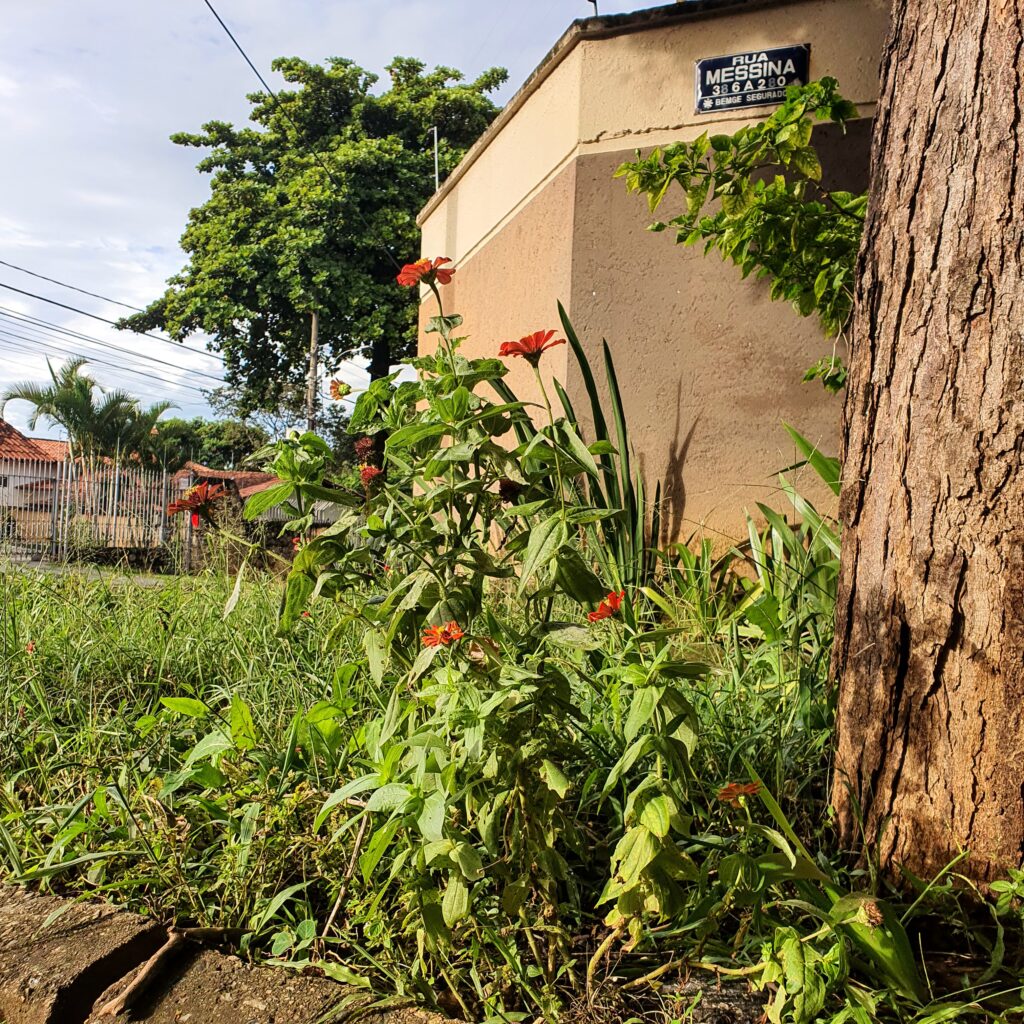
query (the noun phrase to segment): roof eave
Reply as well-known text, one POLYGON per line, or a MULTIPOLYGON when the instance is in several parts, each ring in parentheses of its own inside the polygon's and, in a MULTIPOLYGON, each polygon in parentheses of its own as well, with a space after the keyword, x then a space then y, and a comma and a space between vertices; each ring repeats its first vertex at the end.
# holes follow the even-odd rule
POLYGON ((493 139, 526 101, 581 41, 623 35, 734 13, 739 10, 803 2, 807 0, 687 0, 624 14, 594 16, 574 20, 475 144, 470 148, 456 167, 418 214, 416 222, 420 227, 476 161, 493 139))

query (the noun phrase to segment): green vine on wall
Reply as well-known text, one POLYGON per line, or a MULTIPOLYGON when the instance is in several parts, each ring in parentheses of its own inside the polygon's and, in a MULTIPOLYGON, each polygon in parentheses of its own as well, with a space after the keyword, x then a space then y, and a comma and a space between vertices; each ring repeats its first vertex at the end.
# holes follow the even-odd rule
MULTIPOLYGON (((744 278, 750 274, 771 279, 770 298, 788 300, 801 316, 816 315, 826 336, 839 340, 851 314, 856 257, 864 225, 867 194, 827 189, 823 183, 821 161, 811 141, 814 120, 843 125, 858 114, 854 104, 838 95, 836 79, 824 78, 804 86, 789 87, 786 101, 765 121, 742 128, 732 135, 708 135, 655 150, 619 167, 615 177, 624 177, 630 191, 646 194, 651 212, 658 210, 676 182, 685 193, 685 209, 673 218, 651 224, 652 231, 675 227, 678 242, 689 246, 703 240, 706 253, 713 249, 740 268, 744 278)), ((804 380, 820 379, 829 392, 838 392, 846 382, 846 367, 834 350, 807 370, 804 380)))

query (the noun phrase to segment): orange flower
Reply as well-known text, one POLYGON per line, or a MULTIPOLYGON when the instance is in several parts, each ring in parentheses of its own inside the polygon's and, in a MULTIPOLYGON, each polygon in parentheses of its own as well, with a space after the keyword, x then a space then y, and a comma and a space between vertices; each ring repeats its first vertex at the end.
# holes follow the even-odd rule
POLYGON ((565 344, 565 338, 551 340, 556 331, 552 330, 544 331, 542 330, 523 337, 517 342, 507 342, 502 344, 499 350, 499 356, 523 356, 532 366, 537 367, 544 351, 557 345, 565 344))
POLYGON ((757 795, 762 785, 758 782, 751 783, 730 783, 719 790, 717 796, 719 800, 727 803, 736 808, 741 807, 740 798, 757 795))
POLYGON ((464 633, 455 621, 450 621, 442 626, 432 626, 425 629, 422 638, 423 646, 427 647, 448 646, 462 638, 464 633))
POLYGON ((422 258, 412 263, 404 265, 396 278, 398 284, 404 287, 412 287, 421 283, 429 285, 434 284, 445 285, 449 284, 455 271, 454 269, 442 269, 445 264, 452 262, 450 258, 440 257, 432 261, 428 258, 422 258))
POLYGON ((624 591, 610 592, 605 599, 601 601, 598 607, 595 611, 588 613, 588 620, 591 622, 596 622, 610 617, 617 613, 620 609, 624 595, 624 591))
POLYGON ((190 512, 193 526, 198 526, 200 516, 208 522, 212 522, 212 512, 214 504, 227 496, 227 490, 223 485, 211 484, 206 480, 187 490, 181 499, 170 504, 167 509, 168 515, 172 516, 182 512, 190 512))
POLYGON ((348 396, 352 390, 350 385, 337 379, 331 379, 329 387, 330 396, 333 400, 338 401, 348 396))
POLYGON ((26 645, 25 649, 27 653, 34 653, 36 648, 36 647, 33 641, 29 641, 26 645))

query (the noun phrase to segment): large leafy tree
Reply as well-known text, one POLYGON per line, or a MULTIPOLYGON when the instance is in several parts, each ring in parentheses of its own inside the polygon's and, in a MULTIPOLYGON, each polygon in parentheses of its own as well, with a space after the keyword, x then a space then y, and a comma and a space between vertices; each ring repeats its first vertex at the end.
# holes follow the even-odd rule
POLYGON ((162 466, 171 471, 177 470, 190 460, 215 469, 231 469, 241 465, 244 459, 264 446, 269 440, 269 434, 258 425, 234 419, 210 420, 197 417, 191 419, 167 418, 160 421, 152 443, 153 453, 162 466))
POLYGON ((88 360, 76 356, 57 368, 49 364, 50 383, 26 381, 12 385, 0 395, 0 416, 10 401, 24 401, 32 406, 28 427, 33 430, 42 419, 64 428, 77 457, 89 459, 126 453, 149 454, 158 420, 173 404, 168 402, 159 402, 145 408, 131 395, 121 389, 103 390, 93 377, 82 371, 88 360))
POLYGON ((279 103, 263 92, 250 95, 252 126, 238 128, 221 121, 208 122, 200 133, 173 135, 176 144, 210 150, 197 167, 212 176, 209 200, 192 210, 181 242, 189 261, 147 310, 122 322, 135 330, 161 328, 179 340, 195 332, 208 332, 225 359, 226 377, 242 412, 270 408, 304 380, 312 318, 317 317, 321 355, 328 370, 352 356, 367 359, 372 377, 384 376, 392 363, 406 356, 415 343, 416 297, 394 286, 395 260, 412 259, 418 248, 417 213, 434 191, 434 160, 431 127, 438 127, 440 171, 447 174, 498 113, 487 95, 506 79, 503 69, 492 69, 468 85, 459 71, 443 66, 429 72, 418 60, 397 57, 389 66, 390 88, 375 94, 376 77, 347 59, 333 58, 322 65, 284 57, 273 65, 294 88, 278 93, 279 103))

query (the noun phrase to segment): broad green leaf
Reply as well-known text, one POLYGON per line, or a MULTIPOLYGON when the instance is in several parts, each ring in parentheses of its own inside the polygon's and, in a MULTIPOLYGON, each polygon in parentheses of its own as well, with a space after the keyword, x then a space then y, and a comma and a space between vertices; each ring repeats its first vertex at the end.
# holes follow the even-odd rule
POLYGON ((553 516, 532 530, 523 561, 519 589, 520 595, 524 592, 532 577, 544 569, 554 556, 559 547, 565 542, 565 525, 558 516, 553 516))
POLYGON ((580 650, 592 650, 601 647, 601 641, 599 637, 594 631, 579 623, 563 622, 550 622, 543 625, 542 632, 547 641, 560 647, 565 647, 580 650))
POLYGON ((271 486, 250 496, 246 501, 243 512, 244 518, 251 521, 272 508, 288 500, 296 490, 292 483, 283 482, 271 486))
POLYGON ((642 686, 635 690, 629 712, 623 731, 624 736, 627 742, 632 742, 643 727, 650 719, 664 692, 664 688, 653 686, 642 686))
POLYGON ((390 435, 385 444, 386 449, 400 449, 410 447, 426 439, 442 436, 450 429, 445 423, 418 423, 404 427, 390 435))
POLYGON ((369 882, 378 864, 400 828, 402 823, 400 818, 394 818, 386 823, 373 834, 365 850, 359 859, 360 870, 365 881, 369 882))
POLYGON ((559 767, 549 760, 545 759, 541 763, 540 776, 546 786, 560 797, 564 798, 571 788, 571 784, 559 767))
POLYGON ((209 712, 208 706, 200 700, 183 697, 160 697, 160 703, 170 711, 200 719, 205 718, 209 712))
POLYGON ((603 599, 608 592, 608 588, 604 585, 584 560, 576 547, 566 544, 559 548, 556 554, 556 568, 554 578, 555 584, 561 588, 565 594, 581 605, 592 605, 603 599))
POLYGON ((672 817, 676 812, 675 803, 667 796, 663 794, 657 794, 644 800, 639 815, 639 822, 651 832, 656 838, 664 838, 669 834, 672 817))
POLYGON ((351 781, 332 793, 324 803, 315 820, 313 828, 314 832, 318 831, 334 807, 342 804, 358 794, 380 786, 380 777, 374 773, 351 781))
POLYGON ((483 877, 484 873, 482 860, 477 850, 471 844, 464 842, 459 842, 449 856, 458 866, 464 877, 469 881, 477 881, 483 877))
POLYGON ((257 745, 257 738, 253 719, 249 705, 236 693, 232 698, 229 717, 232 743, 240 750, 251 750, 257 745))
POLYGON ((221 729, 216 729, 199 740, 190 752, 184 763, 185 768, 191 767, 196 761, 212 759, 233 748, 232 740, 229 735, 221 729))
POLYGON ((922 987, 913 951, 906 933, 896 913, 885 900, 873 898, 866 894, 852 894, 840 898, 833 905, 830 916, 835 923, 841 924, 863 955, 879 968, 888 982, 902 995, 915 1001, 921 999, 922 987))
POLYGON ((315 580, 304 572, 297 572, 293 570, 289 574, 287 579, 280 617, 279 632, 286 632, 299 618, 307 605, 315 586, 315 580))
POLYGON ((442 902, 442 914, 445 923, 448 927, 452 927, 468 915, 470 902, 468 888, 460 875, 452 874, 445 890, 442 902))
POLYGON ((346 985, 364 988, 372 988, 370 979, 339 963, 325 960, 319 960, 317 965, 323 972, 325 976, 346 985))
POLYGON ((443 838, 443 828, 447 809, 444 793, 436 791, 426 798, 416 820, 420 832, 427 841, 433 843, 440 842, 443 838))
POLYGON ((822 175, 822 166, 815 150, 809 146, 795 150, 791 155, 790 164, 806 177, 819 182, 822 175))
POLYGON ((366 630, 363 635, 363 645, 367 655, 367 660, 370 673, 375 683, 380 687, 383 683, 384 667, 386 658, 382 634, 376 630, 366 630))
POLYGON ((408 786, 400 783, 390 783, 372 792, 366 804, 366 809, 371 812, 380 811, 394 811, 405 807, 410 798, 410 791, 408 786))

